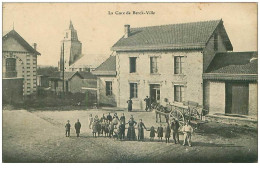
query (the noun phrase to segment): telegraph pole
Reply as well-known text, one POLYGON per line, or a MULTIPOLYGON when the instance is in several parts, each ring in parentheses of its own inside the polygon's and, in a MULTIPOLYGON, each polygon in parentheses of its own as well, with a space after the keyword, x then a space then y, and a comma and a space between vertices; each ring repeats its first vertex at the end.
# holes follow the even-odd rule
POLYGON ((65 84, 64 83, 65 79, 64 75, 65 67, 64 54, 64 41, 63 39, 62 48, 62 52, 63 66, 63 70, 62 68, 63 76, 63 98, 65 95, 65 84))

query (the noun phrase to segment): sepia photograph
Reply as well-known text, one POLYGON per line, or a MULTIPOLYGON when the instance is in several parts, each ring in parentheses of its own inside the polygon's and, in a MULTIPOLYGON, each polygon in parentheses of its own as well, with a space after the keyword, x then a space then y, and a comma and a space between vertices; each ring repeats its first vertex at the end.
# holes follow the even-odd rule
POLYGON ((36 3, 2 2, 2 163, 9 163, 258 163, 258 20, 257 3, 115 3, 36 3))

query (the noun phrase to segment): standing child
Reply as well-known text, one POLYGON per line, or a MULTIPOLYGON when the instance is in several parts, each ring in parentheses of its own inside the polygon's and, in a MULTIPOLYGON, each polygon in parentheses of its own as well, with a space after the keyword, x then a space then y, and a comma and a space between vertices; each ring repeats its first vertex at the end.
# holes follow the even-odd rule
POLYGON ((191 127, 189 122, 186 122, 182 129, 183 133, 184 133, 184 137, 183 146, 185 146, 187 140, 188 145, 191 147, 192 146, 191 143, 191 133, 193 132, 193 128, 191 127))
POLYGON ((158 126, 157 132, 158 140, 161 140, 162 142, 163 132, 163 128, 161 123, 159 127, 158 126))
POLYGON ((71 126, 69 122, 69 120, 68 120, 66 125, 65 126, 65 133, 66 137, 70 137, 70 130, 71 126))
POLYGON ((150 129, 150 141, 153 141, 155 136, 156 131, 155 130, 154 126, 153 125, 150 129))

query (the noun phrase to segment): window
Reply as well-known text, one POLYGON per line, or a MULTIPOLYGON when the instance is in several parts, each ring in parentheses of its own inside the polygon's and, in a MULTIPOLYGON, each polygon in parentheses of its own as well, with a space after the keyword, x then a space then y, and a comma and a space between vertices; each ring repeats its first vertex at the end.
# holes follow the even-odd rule
POLYGON ((184 86, 182 85, 175 85, 174 88, 174 101, 179 102, 183 102, 185 97, 184 94, 185 96, 184 90, 184 86))
POLYGON ((68 32, 66 32, 66 38, 68 38, 68 32))
POLYGON ((135 73, 136 71, 136 59, 138 58, 134 57, 130 57, 129 59, 130 63, 130 73, 135 73))
POLYGON ((106 96, 111 96, 112 94, 112 81, 106 81, 106 96))
POLYGON ((150 57, 150 73, 158 73, 158 72, 157 57, 150 57))
POLYGON ((137 98, 138 97, 137 84, 138 83, 130 83, 130 98, 137 98))
POLYGON ((214 50, 217 51, 218 51, 218 34, 216 32, 214 35, 214 50))
POLYGON ((183 58, 185 57, 181 56, 175 56, 174 59, 174 74, 182 74, 183 72, 183 58))
POLYGON ((12 58, 7 58, 6 61, 6 77, 15 77, 17 76, 16 67, 16 59, 12 58))

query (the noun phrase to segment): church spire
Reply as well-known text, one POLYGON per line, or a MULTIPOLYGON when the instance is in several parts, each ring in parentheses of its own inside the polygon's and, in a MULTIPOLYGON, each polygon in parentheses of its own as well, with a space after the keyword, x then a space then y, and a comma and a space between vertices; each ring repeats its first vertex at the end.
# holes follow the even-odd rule
POLYGON ((69 29, 74 29, 71 19, 70 22, 69 29))

